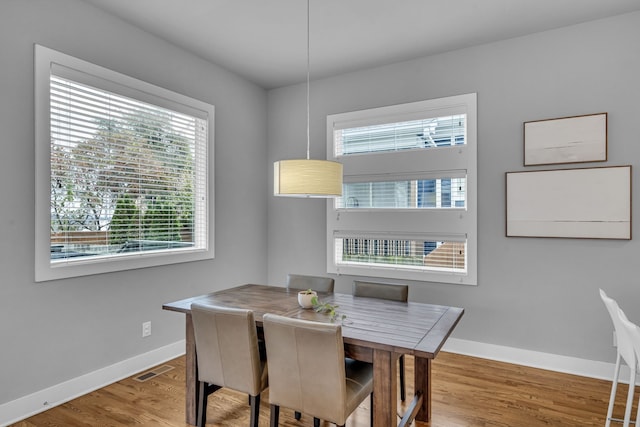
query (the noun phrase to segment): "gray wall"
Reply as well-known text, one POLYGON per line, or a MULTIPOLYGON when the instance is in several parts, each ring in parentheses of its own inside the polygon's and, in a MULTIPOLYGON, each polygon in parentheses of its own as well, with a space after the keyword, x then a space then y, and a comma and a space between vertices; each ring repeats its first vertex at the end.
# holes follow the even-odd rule
MULTIPOLYGON (((456 338, 594 360, 613 361, 612 325, 598 294, 599 286, 619 301, 632 321, 640 322, 640 290, 638 274, 639 237, 631 241, 505 238, 505 172, 523 170, 523 121, 604 112, 609 112, 608 165, 632 164, 637 178, 640 149, 639 137, 640 61, 640 12, 565 28, 312 82, 311 91, 312 158, 325 158, 325 121, 328 114, 474 92, 478 94, 478 184, 479 279, 477 287, 413 282, 410 291, 411 300, 465 307, 466 314, 454 334, 456 338)), ((326 273, 324 201, 268 198, 268 278, 271 283, 281 283, 288 272, 326 273)), ((304 84, 270 91, 268 99, 269 161, 305 155, 304 84)), ((336 277, 337 291, 349 292, 353 276, 336 277)), ((634 186, 633 200, 640 200, 640 186, 634 186)))
POLYGON ((2 0, 0 13, 0 143, 5 153, 0 158, 0 213, 0 404, 178 341, 184 338, 184 316, 160 309, 163 303, 244 282, 263 282, 267 274, 266 260, 267 176, 266 159, 266 91, 230 73, 108 15, 82 2, 73 0, 2 0), (216 109, 215 145, 216 259, 211 261, 174 265, 42 283, 34 283, 34 123, 33 48, 34 42, 215 105, 216 109), (142 321, 152 321, 152 337, 141 339, 142 321))
MULTIPOLYGON (((0 19, 0 143, 6 152, 0 159, 0 219, 0 404, 183 339, 183 316, 161 310, 162 303, 245 282, 283 283, 287 272, 325 274, 325 202, 270 197, 273 160, 305 156, 305 90, 302 84, 268 92, 77 0, 2 0, 0 19), (37 43, 216 105, 216 260, 41 283, 34 283, 34 214, 33 43, 37 43), (141 339, 141 322, 152 320, 153 336, 141 339)), ((478 92, 479 130, 479 285, 475 287, 413 282, 410 295, 412 300, 463 306, 467 312, 454 337, 589 359, 612 361, 611 324, 596 293, 600 286, 621 303, 631 319, 640 323, 640 291, 636 278, 636 256, 640 251, 638 239, 630 241, 504 238, 504 172, 522 170, 522 121, 605 111, 609 113, 609 165, 632 164, 635 168, 640 155, 638 110, 640 65, 640 12, 627 15, 327 79, 312 84, 312 158, 325 156, 325 119, 328 114, 471 92, 478 92)), ((348 292, 353 277, 337 277, 337 290, 348 292)))

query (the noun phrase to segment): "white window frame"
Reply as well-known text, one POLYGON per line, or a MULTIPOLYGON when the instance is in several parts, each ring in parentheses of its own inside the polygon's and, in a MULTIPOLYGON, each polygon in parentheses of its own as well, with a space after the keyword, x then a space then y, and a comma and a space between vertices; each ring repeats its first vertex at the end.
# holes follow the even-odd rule
POLYGON ((373 181, 415 176, 443 176, 452 171, 461 176, 466 176, 466 205, 464 209, 337 209, 333 198, 327 201, 327 269, 328 273, 373 277, 470 285, 477 285, 477 94, 472 93, 461 95, 337 114, 327 116, 327 158, 343 163, 345 182, 373 181), (466 241, 466 272, 445 272, 434 269, 415 269, 370 265, 336 264, 335 237, 365 235, 381 238, 385 236, 398 236, 438 240, 466 241), (467 114, 466 144, 428 149, 412 149, 389 152, 337 155, 334 143, 334 130, 444 116, 456 114, 467 114))
POLYGON ((39 45, 35 45, 35 216, 35 278, 36 282, 73 277, 209 259, 214 258, 214 203, 213 190, 214 140, 214 106, 186 96, 139 80, 65 54, 39 45), (179 111, 207 121, 206 153, 195 160, 204 163, 203 177, 206 188, 199 193, 194 216, 199 216, 203 229, 195 231, 206 240, 197 244, 192 248, 183 248, 175 250, 140 251, 122 256, 78 257, 62 263, 51 263, 51 238, 50 234, 51 220, 50 198, 51 158, 50 79, 53 68, 67 75, 73 81, 75 76, 89 85, 148 103, 179 111))

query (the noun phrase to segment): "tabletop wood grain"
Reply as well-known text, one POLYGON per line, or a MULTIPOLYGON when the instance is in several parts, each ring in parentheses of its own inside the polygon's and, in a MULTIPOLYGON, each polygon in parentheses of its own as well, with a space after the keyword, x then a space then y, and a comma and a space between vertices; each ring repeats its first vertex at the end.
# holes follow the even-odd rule
MULTIPOLYGON (((398 353, 416 354, 422 357, 432 358, 436 356, 451 332, 455 327, 464 313, 462 308, 411 302, 405 303, 371 298, 357 297, 349 294, 331 293, 318 293, 319 300, 338 306, 336 310, 339 316, 346 316, 344 320, 333 320, 342 323, 342 334, 346 344, 357 344, 365 341, 368 347, 390 349, 398 353)), ((164 309, 178 312, 189 313, 191 304, 195 302, 228 307, 251 309, 258 324, 262 323, 262 316, 268 312, 294 318, 323 322, 332 322, 327 314, 317 313, 312 309, 302 309, 297 302, 297 290, 273 286, 248 284, 233 288, 165 304, 164 309)))

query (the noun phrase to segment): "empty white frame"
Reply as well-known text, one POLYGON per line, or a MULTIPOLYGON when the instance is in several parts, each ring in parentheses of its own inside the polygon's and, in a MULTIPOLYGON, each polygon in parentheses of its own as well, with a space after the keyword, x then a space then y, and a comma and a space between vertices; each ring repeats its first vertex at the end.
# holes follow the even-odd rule
POLYGON ((607 161, 607 113, 596 114, 526 122, 524 124, 524 166, 550 164, 607 161))
POLYGON ((517 172, 506 172, 506 236, 617 239, 631 239, 631 166, 517 172))

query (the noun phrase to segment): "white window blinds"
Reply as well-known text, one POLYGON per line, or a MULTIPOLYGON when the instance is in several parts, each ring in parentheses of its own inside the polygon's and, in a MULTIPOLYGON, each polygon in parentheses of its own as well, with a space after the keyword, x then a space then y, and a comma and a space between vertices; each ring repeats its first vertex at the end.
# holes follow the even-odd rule
POLYGON ((332 273, 469 284, 476 283, 476 137, 475 94, 460 96, 333 115, 327 118, 328 154, 343 163, 344 171, 343 196, 328 202, 327 224, 328 271, 332 273))
POLYGON ((338 156, 355 154, 403 150, 408 149, 422 149, 465 144, 465 115, 453 115, 455 116, 432 117, 419 120, 413 120, 342 129, 335 129, 335 151, 338 156))
POLYGON ((171 93, 118 74, 89 64, 87 70, 52 62, 48 70, 47 98, 49 144, 46 151, 42 141, 37 141, 38 151, 47 153, 49 175, 48 179, 49 253, 48 261, 51 268, 105 262, 160 255, 166 264, 168 255, 209 251, 209 219, 208 176, 210 131, 213 109, 205 110, 194 99, 191 107, 179 94, 172 100, 171 93), (103 72, 92 73, 91 69, 103 72))
POLYGON ((52 262, 69 257, 81 257, 155 249, 190 247, 203 240, 195 237, 194 233, 206 230, 205 224, 195 224, 196 193, 204 184, 198 181, 206 174, 197 172, 196 151, 206 151, 206 121, 167 109, 114 94, 52 75, 51 80, 51 242, 65 250, 55 251, 52 262))

